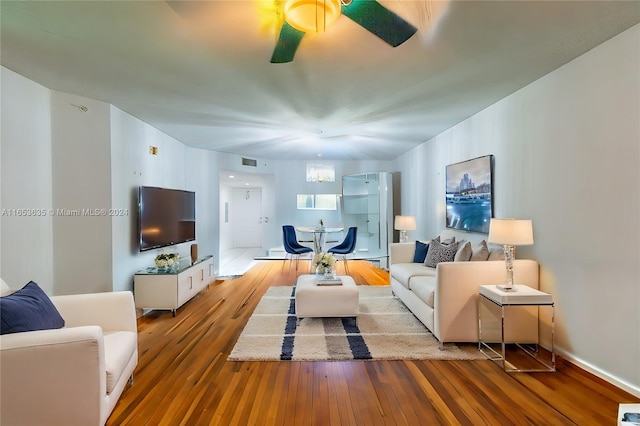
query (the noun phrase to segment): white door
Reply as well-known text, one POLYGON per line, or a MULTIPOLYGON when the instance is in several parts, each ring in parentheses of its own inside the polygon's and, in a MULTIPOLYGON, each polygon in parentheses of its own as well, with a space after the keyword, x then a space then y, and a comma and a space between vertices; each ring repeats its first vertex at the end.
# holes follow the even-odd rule
POLYGON ((262 189, 250 189, 248 190, 234 189, 231 210, 231 219, 233 230, 235 248, 239 248, 262 247, 263 229, 262 204, 262 189))

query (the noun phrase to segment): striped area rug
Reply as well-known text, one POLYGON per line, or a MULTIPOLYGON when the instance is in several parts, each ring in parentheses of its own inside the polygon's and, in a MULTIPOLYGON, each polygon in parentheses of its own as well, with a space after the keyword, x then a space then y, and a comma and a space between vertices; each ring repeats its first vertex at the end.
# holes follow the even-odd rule
POLYGON ((392 294, 389 286, 360 286, 360 313, 357 322, 352 318, 305 318, 299 321, 295 318, 295 286, 270 287, 262 298, 241 334, 228 359, 234 361, 269 360, 273 361, 334 360, 383 360, 422 359, 457 360, 487 359, 478 351, 476 344, 460 345, 446 344, 444 350, 439 350, 437 341, 425 326, 392 294))

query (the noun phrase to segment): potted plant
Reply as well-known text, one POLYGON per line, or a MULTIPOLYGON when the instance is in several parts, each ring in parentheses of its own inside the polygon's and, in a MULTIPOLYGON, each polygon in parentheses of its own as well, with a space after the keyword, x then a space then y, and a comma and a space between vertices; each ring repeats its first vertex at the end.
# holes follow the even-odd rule
POLYGON ((324 274, 326 278, 328 276, 333 277, 333 266, 337 262, 333 254, 329 253, 320 252, 314 256, 314 263, 316 267, 316 274, 324 274))
POLYGON ((163 253, 156 256, 154 260, 155 263, 158 268, 170 268, 178 264, 181 256, 177 253, 163 253))

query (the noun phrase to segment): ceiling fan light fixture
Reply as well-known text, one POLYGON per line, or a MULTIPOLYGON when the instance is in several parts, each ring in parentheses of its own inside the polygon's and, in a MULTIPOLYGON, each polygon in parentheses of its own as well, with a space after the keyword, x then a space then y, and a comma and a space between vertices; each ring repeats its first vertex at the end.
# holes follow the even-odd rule
POLYGON ((284 12, 287 23, 299 31, 308 32, 323 32, 337 20, 341 14, 341 0, 286 0, 284 7, 284 12))

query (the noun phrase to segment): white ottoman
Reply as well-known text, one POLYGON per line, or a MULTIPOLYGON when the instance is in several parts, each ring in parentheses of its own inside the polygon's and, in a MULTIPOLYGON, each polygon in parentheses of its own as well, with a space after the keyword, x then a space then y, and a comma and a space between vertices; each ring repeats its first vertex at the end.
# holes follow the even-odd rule
POLYGON ((309 317, 354 317, 357 319, 359 312, 359 290, 353 279, 349 276, 340 276, 343 285, 316 285, 316 275, 301 275, 297 281, 295 295, 295 312, 298 319, 309 317))

